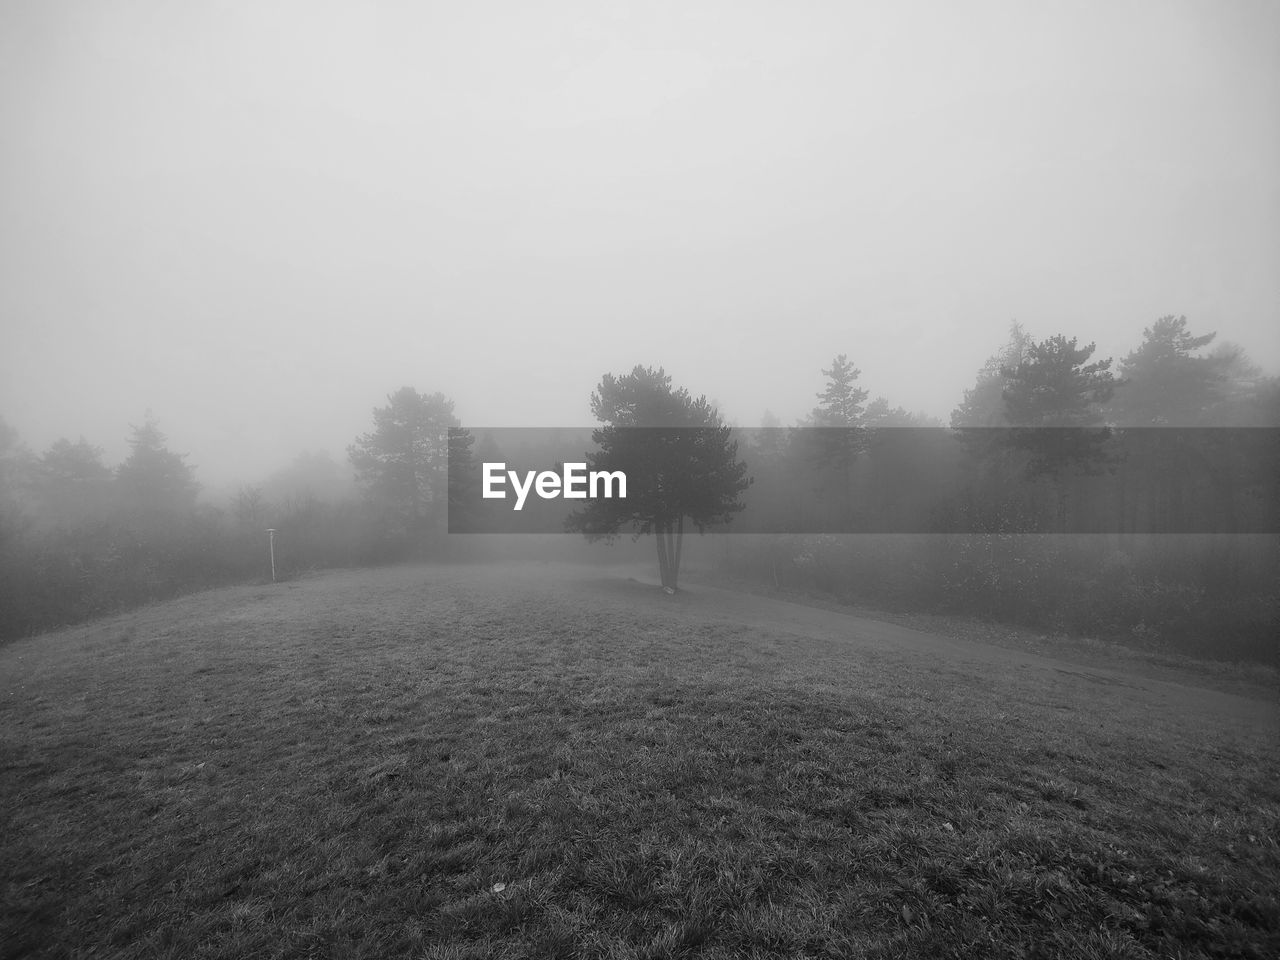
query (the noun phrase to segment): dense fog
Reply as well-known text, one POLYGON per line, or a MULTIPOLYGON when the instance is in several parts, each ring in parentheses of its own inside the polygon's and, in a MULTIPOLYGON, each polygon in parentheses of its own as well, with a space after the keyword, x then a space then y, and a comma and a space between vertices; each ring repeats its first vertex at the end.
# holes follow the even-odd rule
MULTIPOLYGON (((739 428, 1276 427, 1280 240, 1280 65, 1270 47, 1280 16, 1271 4, 1146 3, 1124 8, 913 5, 787 8, 760 4, 596 4, 209 8, 128 2, 74 6, 22 2, 0 11, 0 108, 7 133, 0 180, 0 436, 5 636, 14 636, 182 590, 267 576, 265 531, 276 530, 277 576, 337 565, 526 554, 590 560, 653 554, 644 543, 610 546, 566 536, 508 543, 447 536, 448 430, 466 431, 476 465, 498 450, 486 428, 581 428, 613 422, 596 401, 608 379, 642 371, 704 403, 698 423, 739 428)), ((1106 521, 1107 543, 1057 539, 884 547, 799 539, 690 548, 689 561, 771 586, 1017 618, 1039 626, 1158 640, 1191 609, 1233 624, 1221 643, 1255 652, 1275 610, 1262 581, 1275 559, 1273 537, 1194 544, 1106 521), (1104 583, 1116 595, 1087 614, 1066 602, 1104 583)), ((804 514, 819 488, 882 512, 910 490, 865 447, 852 448, 835 474, 830 456, 761 447, 742 436, 739 450, 748 516, 804 514)), ((1254 461, 1192 471, 1149 456, 1143 474, 1164 484, 1160 509, 1203 519, 1224 512, 1186 506, 1230 488, 1228 527, 1174 525, 1185 534, 1240 531, 1239 519, 1274 516, 1274 494, 1254 461)), ((1028 478, 970 443, 965 509, 982 512, 991 537, 1074 531, 1013 519, 1015 508, 1068 513, 1066 485, 1017 500, 999 486, 1028 478)), ((656 534, 665 585, 684 513, 624 529, 656 534)))
POLYGON ((806 415, 832 356, 848 353, 873 397, 944 422, 1015 319, 1037 340, 1061 333, 1098 344, 1097 358, 1122 358, 1161 315, 1187 315, 1192 329, 1241 346, 1252 362, 1277 373, 1280 240, 1280 66, 1272 47, 1280 16, 1272 3, 1147 2, 1125 6, 877 4, 788 6, 750 3, 324 5, 291 2, 233 9, 141 2, 54 4, 22 1, 0 9, 0 108, 7 140, 0 157, 0 412, 34 451, 83 435, 114 466, 128 456, 130 431, 151 413, 210 494, 262 482, 307 450, 342 458, 387 395, 405 384, 454 399, 459 419, 473 426, 575 426, 592 422, 586 399, 602 374, 659 365, 738 425, 759 425, 767 410, 787 425, 806 415))

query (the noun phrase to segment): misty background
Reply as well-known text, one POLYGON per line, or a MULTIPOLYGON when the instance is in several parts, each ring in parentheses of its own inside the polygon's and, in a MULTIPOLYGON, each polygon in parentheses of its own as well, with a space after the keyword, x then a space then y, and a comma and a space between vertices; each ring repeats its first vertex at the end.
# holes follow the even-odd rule
MULTIPOLYGON (((315 4, 7 3, 0 12, 0 641, 212 585, 290 579, 312 570, 428 560, 559 559, 593 564, 657 559, 663 587, 675 591, 681 569, 778 593, 968 616, 1207 657, 1275 662, 1280 570, 1273 432, 1256 458, 1219 435, 1192 450, 1138 441, 1120 483, 1104 478, 1091 440, 1072 453, 973 438, 988 427, 1168 427, 1280 426, 1280 57, 1280 7, 1185 2, 1113 5, 919 4, 315 4), (485 428, 616 426, 642 409, 664 410, 686 426, 838 427, 834 443, 776 428, 685 457, 644 517, 590 516, 576 529, 590 537, 632 525, 662 535, 611 547, 579 537, 448 537, 446 523, 466 471, 484 460, 520 459, 485 428), (937 455, 893 459, 883 427, 948 427, 937 455), (888 530, 912 503, 944 537, 789 535, 786 531, 888 530), (768 534, 682 541, 685 517, 768 534)), ((619 454, 653 475, 653 449, 619 439, 619 454)))
POLYGON ((1271 2, 1180 2, 1118 4, 826 4, 736 3, 216 4, 7 2, 0 10, 0 324, 0 413, 34 452, 82 435, 117 465, 149 410, 210 497, 263 481, 305 452, 326 452, 346 470, 345 449, 391 392, 406 384, 452 398, 463 423, 509 427, 590 423, 587 397, 602 373, 651 363, 716 402, 729 422, 756 426, 767 409, 787 424, 807 415, 832 355, 848 352, 872 395, 945 422, 1015 319, 1037 338, 1064 333, 1098 343, 1097 358, 1123 357, 1158 316, 1185 313, 1192 331, 1236 343, 1269 374, 1280 351, 1280 56, 1280 8, 1271 2))

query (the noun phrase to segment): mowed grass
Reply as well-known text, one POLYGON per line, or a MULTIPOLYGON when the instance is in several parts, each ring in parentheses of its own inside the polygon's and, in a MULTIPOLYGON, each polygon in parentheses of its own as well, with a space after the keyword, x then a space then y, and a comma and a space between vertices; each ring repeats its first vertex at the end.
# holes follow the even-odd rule
POLYGON ((1142 690, 1068 670, 967 668, 954 662, 736 620, 731 602, 569 571, 420 568, 338 573, 281 585, 214 591, 0 649, 0 956, 277 957, 1280 957, 1280 728, 1142 698, 1142 690))

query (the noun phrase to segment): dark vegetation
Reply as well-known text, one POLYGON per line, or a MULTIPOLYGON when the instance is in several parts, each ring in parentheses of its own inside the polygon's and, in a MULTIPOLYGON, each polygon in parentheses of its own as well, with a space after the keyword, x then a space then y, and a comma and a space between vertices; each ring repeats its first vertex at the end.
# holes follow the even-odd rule
MULTIPOLYGON (((757 479, 748 496, 748 509, 781 518, 819 502, 873 518, 887 516, 940 481, 957 492, 948 506, 976 533, 926 536, 768 536, 730 540, 723 553, 725 571, 778 590, 806 592, 895 609, 965 614, 1055 632, 1102 638, 1208 658, 1280 661, 1280 539, 1273 535, 1143 533, 1135 502, 1175 529, 1220 515, 1224 503, 1243 503, 1260 521, 1258 529, 1274 528, 1279 500, 1274 457, 1243 463, 1233 460, 1226 435, 1178 451, 1122 428, 1174 427, 1243 428, 1280 425, 1280 390, 1229 347, 1201 356, 1212 335, 1192 337, 1183 318, 1165 317, 1155 323, 1113 376, 1110 360, 1092 361, 1093 347, 1059 336, 1036 344, 1015 324, 1005 348, 991 358, 951 418, 958 442, 912 471, 884 474, 876 444, 894 441, 881 427, 925 424, 901 410, 889 416, 883 403, 863 409, 856 371, 844 356, 836 359, 810 423, 847 430, 794 433, 767 429, 748 453, 757 479), (1108 474, 1108 424, 1123 429, 1127 491, 1108 474), (1083 519, 1109 532, 1094 535, 1026 532, 1069 528, 1083 519), (809 499, 785 495, 810 485, 809 499)), ((857 529, 857 517, 833 528, 857 529)))
MULTIPOLYGON (((643 509, 580 515, 577 529, 589 535, 655 534, 662 582, 676 588, 685 528, 750 518, 754 530, 787 529, 783 521, 822 502, 837 513, 832 529, 855 529, 859 512, 883 517, 915 495, 924 479, 955 475, 953 511, 981 532, 950 536, 773 536, 736 538, 716 553, 725 574, 762 587, 900 609, 967 614, 1055 632, 1087 635, 1206 657, 1277 661, 1280 547, 1274 535, 1142 535, 1117 519, 1103 536, 1039 535, 1046 517, 1063 523, 1120 509, 1107 484, 1104 444, 1044 445, 1046 428, 1119 426, 1250 427, 1280 425, 1280 388, 1230 345, 1211 349, 1212 335, 1192 335, 1183 317, 1164 317, 1145 331, 1143 342, 1116 366, 1064 335, 1035 342, 1017 325, 952 413, 950 453, 907 474, 885 471, 886 427, 941 426, 867 394, 849 357, 835 357, 807 425, 828 430, 731 432, 713 407, 649 368, 604 378, 593 399, 600 464, 647 464, 643 509), (710 442, 683 449, 625 449, 619 427, 677 422, 700 428, 710 442), (989 427, 1027 428, 1020 443, 992 444, 989 427)), ((134 430, 128 459, 111 469, 90 442, 60 440, 37 457, 0 423, 0 639, 12 638, 206 586, 271 579, 266 529, 276 529, 276 569, 282 579, 310 569, 493 555, 484 537, 447 537, 447 507, 460 508, 458 472, 503 453, 462 427, 448 398, 405 387, 374 412, 372 430, 351 443, 347 467, 314 452, 222 504, 199 499, 194 469, 169 448, 154 420, 134 430)), ((1158 451, 1137 458, 1135 474, 1166 514, 1185 520, 1213 512, 1222 484, 1251 484, 1249 510, 1273 518, 1277 502, 1274 477, 1245 477, 1225 446, 1222 455, 1177 458, 1158 451)), ((502 552, 573 556, 571 544, 503 545, 502 552)))
POLYGON ((700 586, 654 605, 650 586, 519 568, 402 567, 206 593, 0 648, 0 956, 21 957, 606 957, 1272 958, 1280 954, 1280 777, 1268 704, 1019 657, 1007 649, 975 668, 976 647, 935 638, 927 651, 898 636, 877 643, 868 621, 749 597, 751 611, 700 586))
POLYGON ((630 487, 626 500, 596 499, 569 517, 566 527, 584 533, 589 539, 612 538, 625 528, 638 535, 653 534, 656 544, 661 585, 667 590, 677 590, 683 549, 685 518, 700 532, 713 523, 727 523, 746 506, 739 498, 750 485, 746 463, 738 458, 738 444, 716 410, 702 397, 694 400, 686 389, 673 390, 670 377, 661 372, 638 367, 624 377, 605 376, 591 399, 592 414, 607 425, 591 435, 597 449, 586 457, 589 470, 620 471, 629 478, 630 487))
POLYGON ((1280 547, 1275 536, 1153 535, 1149 536, 976 534, 972 535, 750 537, 726 538, 720 546, 720 565, 726 576, 787 595, 797 593, 886 610, 956 614, 1031 628, 1042 632, 1118 642, 1148 651, 1227 661, 1245 660, 1280 665, 1280 547))

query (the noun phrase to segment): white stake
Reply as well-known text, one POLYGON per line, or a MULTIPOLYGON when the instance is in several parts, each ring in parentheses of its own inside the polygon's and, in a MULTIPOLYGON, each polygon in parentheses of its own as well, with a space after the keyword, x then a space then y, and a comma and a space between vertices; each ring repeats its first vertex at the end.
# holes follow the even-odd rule
POLYGON ((270 528, 266 531, 269 535, 269 544, 271 561, 272 577, 273 583, 276 582, 276 571, 274 557, 274 539, 276 531, 274 528, 270 528))

